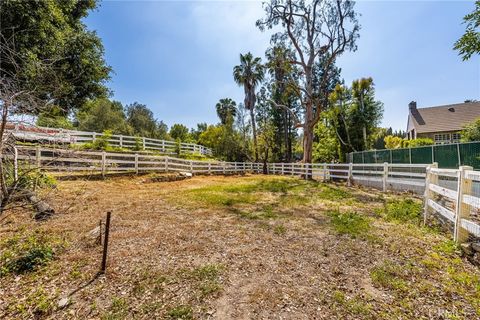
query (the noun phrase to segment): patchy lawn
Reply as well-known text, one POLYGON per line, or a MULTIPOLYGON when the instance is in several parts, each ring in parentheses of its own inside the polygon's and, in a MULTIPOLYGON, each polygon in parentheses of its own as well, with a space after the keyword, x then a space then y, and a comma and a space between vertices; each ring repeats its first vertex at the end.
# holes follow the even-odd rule
POLYGON ((421 202, 406 195, 383 195, 376 191, 305 181, 293 178, 265 176, 225 177, 199 177, 179 182, 153 183, 143 176, 112 178, 102 181, 62 181, 51 195, 51 202, 58 213, 49 221, 38 223, 32 221, 27 212, 19 211, 0 220, 0 319, 60 318, 73 319, 344 319, 480 319, 480 271, 459 256, 458 248, 445 235, 420 225, 421 202), (107 276, 95 277, 100 265, 101 248, 89 234, 108 211, 113 211, 107 276))

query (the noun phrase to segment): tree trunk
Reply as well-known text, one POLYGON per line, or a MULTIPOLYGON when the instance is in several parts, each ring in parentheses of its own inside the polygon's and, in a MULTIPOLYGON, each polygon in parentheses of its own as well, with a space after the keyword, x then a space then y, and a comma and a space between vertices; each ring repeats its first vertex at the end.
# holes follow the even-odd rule
POLYGON ((303 162, 306 163, 310 163, 312 162, 313 144, 313 140, 314 136, 313 132, 313 128, 307 125, 304 128, 303 147, 304 151, 303 162))
POLYGON ((252 105, 249 110, 250 110, 251 121, 252 125, 253 140, 254 146, 254 154, 255 162, 258 162, 258 147, 257 142, 256 127, 254 111, 254 107, 252 105))

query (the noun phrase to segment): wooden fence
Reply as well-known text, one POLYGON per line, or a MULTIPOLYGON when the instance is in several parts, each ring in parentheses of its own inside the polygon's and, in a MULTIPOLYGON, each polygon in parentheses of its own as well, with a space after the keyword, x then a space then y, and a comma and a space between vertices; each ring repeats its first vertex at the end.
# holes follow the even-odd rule
POLYGON ((473 171, 472 167, 466 166, 462 166, 458 169, 439 169, 437 164, 433 164, 427 168, 427 172, 425 194, 424 198, 425 202, 424 214, 425 224, 433 216, 439 217, 451 230, 455 241, 461 243, 466 241, 470 238, 476 238, 480 237, 480 172, 473 171))
MULTIPOLYGON (((473 171, 471 167, 461 167, 457 169, 438 169, 437 165, 417 164, 342 164, 316 163, 312 164, 296 163, 269 163, 265 168, 268 174, 298 176, 323 181, 346 181, 349 185, 359 184, 386 191, 407 191, 425 195, 425 222, 435 215, 451 226, 455 241, 464 242, 470 237, 480 237, 480 172, 473 171)), ((39 147, 17 146, 16 161, 25 161, 45 170, 73 172, 77 171, 107 174, 111 172, 187 172, 193 174, 229 174, 260 173, 264 171, 263 164, 246 162, 194 161, 165 156, 157 156, 138 153, 121 153, 78 151, 63 149, 54 149, 39 147)))
MULTIPOLYGON (((102 133, 80 131, 61 129, 56 129, 23 125, 15 124, 6 129, 13 134, 18 140, 33 141, 43 141, 57 144, 86 143, 90 143, 103 136, 102 133)), ((112 135, 108 141, 110 145, 123 148, 138 148, 142 150, 152 150, 161 152, 165 154, 176 154, 177 148, 182 153, 196 153, 204 155, 212 155, 212 150, 201 145, 182 142, 178 144, 174 141, 163 140, 150 138, 121 135, 112 135)))

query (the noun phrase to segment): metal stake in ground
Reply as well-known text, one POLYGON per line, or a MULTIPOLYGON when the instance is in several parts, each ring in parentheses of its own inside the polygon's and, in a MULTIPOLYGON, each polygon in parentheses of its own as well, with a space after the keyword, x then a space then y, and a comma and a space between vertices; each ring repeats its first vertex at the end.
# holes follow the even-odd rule
POLYGON ((105 273, 106 269, 106 264, 108 247, 109 237, 110 220, 111 216, 111 212, 107 212, 106 222, 105 226, 104 243, 103 250, 102 263, 100 272, 103 273, 105 273))

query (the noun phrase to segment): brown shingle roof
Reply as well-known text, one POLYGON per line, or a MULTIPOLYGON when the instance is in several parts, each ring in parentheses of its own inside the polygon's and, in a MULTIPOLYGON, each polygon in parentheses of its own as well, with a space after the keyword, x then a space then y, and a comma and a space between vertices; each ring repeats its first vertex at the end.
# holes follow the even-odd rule
POLYGON ((426 133, 448 131, 458 131, 463 129, 465 125, 480 117, 480 102, 471 102, 467 103, 464 103, 424 108, 413 109, 409 116, 409 121, 413 121, 413 124, 417 133, 426 133))

